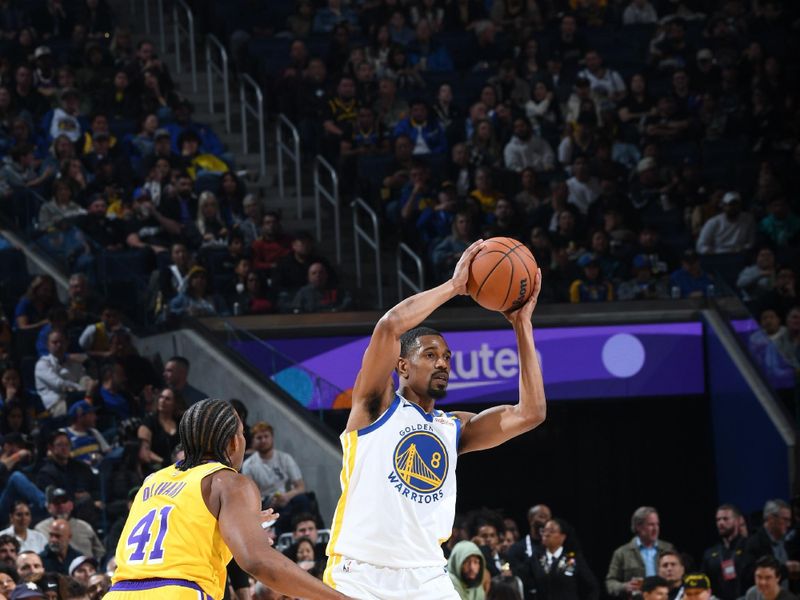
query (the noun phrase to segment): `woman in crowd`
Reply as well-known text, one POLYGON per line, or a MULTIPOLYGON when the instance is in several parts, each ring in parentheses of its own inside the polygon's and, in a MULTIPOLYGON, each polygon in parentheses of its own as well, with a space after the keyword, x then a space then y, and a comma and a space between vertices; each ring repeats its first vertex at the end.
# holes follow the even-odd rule
POLYGON ((138 438, 144 442, 147 455, 147 462, 162 464, 170 460, 173 452, 179 443, 178 424, 185 409, 183 398, 179 393, 165 387, 160 393, 157 400, 156 411, 147 415, 138 429, 138 438))
POLYGON ((35 329, 47 323, 47 315, 50 310, 60 304, 56 295, 55 281, 50 275, 37 275, 31 282, 26 292, 17 304, 15 311, 14 330, 35 329))

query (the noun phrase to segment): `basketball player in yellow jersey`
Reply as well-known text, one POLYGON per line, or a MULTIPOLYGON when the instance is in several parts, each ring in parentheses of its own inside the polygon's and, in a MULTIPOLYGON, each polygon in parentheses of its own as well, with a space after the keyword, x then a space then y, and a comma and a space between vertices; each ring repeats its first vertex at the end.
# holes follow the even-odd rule
POLYGON ((223 597, 227 564, 233 556, 242 568, 270 588, 282 594, 325 600, 343 600, 347 598, 311 576, 274 549, 260 524, 271 515, 261 512, 260 492, 252 481, 238 472, 242 464, 246 445, 241 421, 231 405, 220 400, 207 399, 193 405, 184 414, 179 425, 180 440, 185 452, 185 460, 155 473, 146 479, 134 500, 116 551, 117 568, 107 600, 219 600, 223 597))
POLYGON ((476 414, 467 412, 445 413, 435 408, 435 400, 445 396, 450 372, 451 351, 440 332, 418 325, 442 304, 466 291, 470 263, 483 245, 479 240, 463 252, 450 281, 400 302, 380 319, 374 330, 353 389, 352 407, 342 439, 344 458, 341 476, 342 492, 335 514, 328 550, 329 559, 324 581, 338 590, 362 600, 460 600, 447 574, 441 545, 450 535, 455 514, 456 494, 455 471, 458 454, 494 447, 539 425, 545 419, 546 405, 542 377, 534 346, 531 320, 541 286, 541 271, 535 274, 531 299, 518 310, 503 314, 513 327, 518 348, 519 402, 515 405, 498 405, 476 414), (393 371, 399 377, 399 390, 395 393, 391 388, 393 371))

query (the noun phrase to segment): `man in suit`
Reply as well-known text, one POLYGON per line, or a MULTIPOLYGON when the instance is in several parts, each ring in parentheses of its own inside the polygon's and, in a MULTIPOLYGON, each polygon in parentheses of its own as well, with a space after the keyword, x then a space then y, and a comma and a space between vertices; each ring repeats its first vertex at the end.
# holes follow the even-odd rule
POLYGON ((554 518, 548 521, 541 530, 542 546, 536 548, 532 557, 526 562, 526 567, 520 574, 523 580, 527 600, 597 600, 599 596, 599 584, 589 568, 584 557, 579 553, 570 549, 567 543, 569 527, 562 519, 554 518))
POLYGON ((611 597, 618 598, 626 598, 641 591, 643 578, 656 575, 658 556, 665 551, 675 551, 675 547, 668 542, 659 539, 660 527, 659 515, 655 508, 647 506, 641 506, 632 514, 631 527, 634 537, 627 543, 616 549, 613 553, 606 578, 606 590, 611 597))
POLYGON ((533 506, 528 510, 527 517, 529 525, 529 532, 524 538, 513 544, 509 550, 509 560, 512 564, 512 566, 521 564, 527 561, 533 554, 536 549, 541 547, 541 530, 546 523, 552 516, 550 508, 546 505, 542 504, 538 504, 533 506))
POLYGON ((780 498, 766 501, 763 511, 763 527, 755 532, 747 541, 745 548, 745 553, 748 566, 745 576, 745 585, 751 585, 754 581, 755 562, 764 556, 773 556, 781 566, 781 579, 796 579, 800 572, 800 563, 788 535, 792 522, 791 507, 780 498))

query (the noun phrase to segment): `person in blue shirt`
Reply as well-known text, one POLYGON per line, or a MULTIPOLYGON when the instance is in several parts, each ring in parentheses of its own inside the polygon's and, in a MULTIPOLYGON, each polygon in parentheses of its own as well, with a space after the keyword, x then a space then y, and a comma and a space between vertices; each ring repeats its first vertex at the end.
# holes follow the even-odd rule
POLYGON ((681 261, 681 268, 673 272, 670 276, 670 287, 680 289, 680 298, 694 298, 707 296, 709 291, 710 286, 713 286, 713 279, 702 268, 698 255, 692 248, 684 252, 681 261))
POLYGON ((182 100, 173 107, 174 117, 174 122, 163 126, 170 133, 172 150, 175 154, 180 155, 179 138, 180 134, 188 130, 196 134, 199 139, 201 152, 224 158, 226 153, 224 145, 215 133, 208 125, 197 122, 191 120, 193 106, 188 100, 182 100))
POLYGON ((408 47, 409 64, 417 67, 420 71, 435 72, 448 72, 454 69, 453 61, 446 47, 432 39, 432 27, 426 19, 422 19, 417 23, 415 40, 410 43, 408 47))
POLYGON ((444 129, 438 121, 428 118, 429 114, 427 103, 421 99, 414 99, 411 103, 409 116, 401 120, 397 125, 393 134, 394 138, 404 135, 408 136, 414 145, 413 155, 443 154, 447 152, 447 141, 444 129))

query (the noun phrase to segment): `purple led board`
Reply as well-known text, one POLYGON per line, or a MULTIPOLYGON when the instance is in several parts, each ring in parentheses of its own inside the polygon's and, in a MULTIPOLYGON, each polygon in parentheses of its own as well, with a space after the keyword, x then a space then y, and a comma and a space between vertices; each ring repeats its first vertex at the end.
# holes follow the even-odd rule
MULTIPOLYGON (((701 323, 665 323, 661 324, 549 328, 536 330, 534 336, 549 400, 682 395, 704 393, 703 332, 701 323)), ((339 392, 351 390, 369 339, 368 335, 264 340, 266 345, 255 341, 231 342, 232 347, 309 409, 327 409, 347 406, 347 395, 339 392)), ((511 329, 443 332, 453 354, 448 395, 436 404, 515 402, 517 397, 519 369, 515 339, 511 329)))

